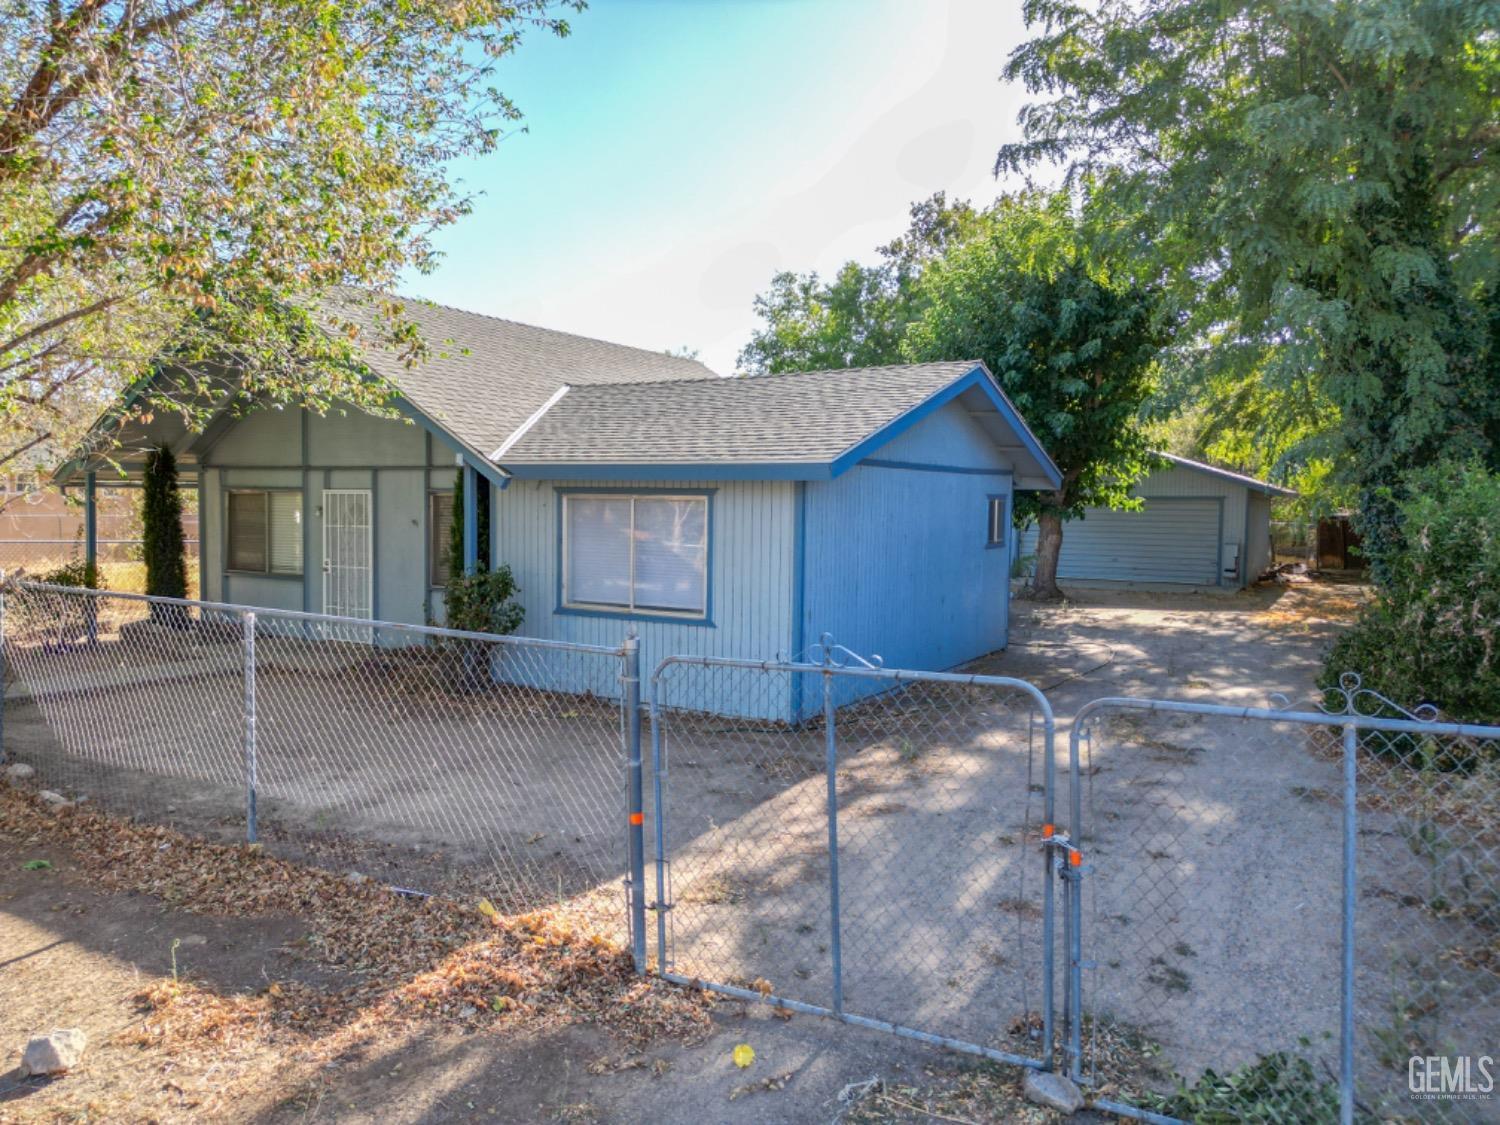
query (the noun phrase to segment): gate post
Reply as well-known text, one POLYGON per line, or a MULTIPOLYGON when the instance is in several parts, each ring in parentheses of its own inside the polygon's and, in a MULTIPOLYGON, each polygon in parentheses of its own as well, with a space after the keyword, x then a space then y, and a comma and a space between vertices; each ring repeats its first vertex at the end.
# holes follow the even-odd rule
POLYGON ((829 668, 831 657, 825 645, 823 679, 823 708, 825 727, 825 759, 827 798, 827 829, 830 871, 830 947, 832 963, 832 1010, 835 1016, 841 1018, 843 1014, 841 937, 841 921, 836 770, 837 766, 837 743, 835 710, 833 698, 833 675, 829 668))
POLYGON ((257 771, 256 748, 256 668, 255 645, 256 616, 254 612, 246 612, 243 616, 243 710, 244 717, 243 747, 246 788, 247 841, 253 845, 257 840, 257 771))
POLYGON ((645 907, 644 822, 643 767, 642 763, 639 637, 632 633, 625 638, 622 649, 626 747, 628 767, 628 815, 627 838, 631 949, 636 972, 644 975, 646 969, 647 949, 645 907))
POLYGON ((1354 723, 1346 723, 1343 728, 1343 850, 1341 956, 1340 1115, 1341 1125, 1352 1125, 1354 1105, 1355 1001, 1355 919, 1357 892, 1356 865, 1357 835, 1357 733, 1354 723))

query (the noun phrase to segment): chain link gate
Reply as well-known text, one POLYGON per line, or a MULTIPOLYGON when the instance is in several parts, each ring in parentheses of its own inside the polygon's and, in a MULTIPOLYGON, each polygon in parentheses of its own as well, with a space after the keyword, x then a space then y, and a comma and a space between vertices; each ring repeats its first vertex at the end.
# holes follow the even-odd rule
POLYGON ((671 656, 657 667, 651 686, 656 901, 652 903, 658 966, 665 978, 1036 1069, 1051 1069, 1054 902, 1052 713, 1046 698, 1028 682, 1002 677, 915 672, 876 667, 825 639, 808 663, 671 656))
POLYGON ((1070 735, 1070 824, 1081 826, 1081 864, 1068 870, 1068 985, 1064 1001, 1068 1071, 1094 1107, 1155 1122, 1191 1118, 1341 1123, 1358 1119, 1495 1120, 1496 1105, 1477 1060, 1493 1055, 1500 1014, 1500 829, 1494 803, 1500 772, 1500 728, 1438 722, 1432 712, 1409 713, 1348 677, 1316 707, 1283 710, 1133 698, 1100 698, 1079 709, 1070 735), (1429 1059, 1448 1090, 1430 1088, 1429 1059))

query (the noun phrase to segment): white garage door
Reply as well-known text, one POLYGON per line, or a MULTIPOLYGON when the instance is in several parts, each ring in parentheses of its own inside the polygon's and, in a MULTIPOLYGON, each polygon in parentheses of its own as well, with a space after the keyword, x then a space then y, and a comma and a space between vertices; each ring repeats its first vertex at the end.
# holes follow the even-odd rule
MULTIPOLYGON (((1090 509, 1085 519, 1065 522, 1058 577, 1150 583, 1216 585, 1219 578, 1220 503, 1216 500, 1183 499, 1179 500, 1148 500, 1141 512, 1090 509)), ((1035 551, 1035 527, 1028 530, 1023 550, 1030 555, 1035 551)))

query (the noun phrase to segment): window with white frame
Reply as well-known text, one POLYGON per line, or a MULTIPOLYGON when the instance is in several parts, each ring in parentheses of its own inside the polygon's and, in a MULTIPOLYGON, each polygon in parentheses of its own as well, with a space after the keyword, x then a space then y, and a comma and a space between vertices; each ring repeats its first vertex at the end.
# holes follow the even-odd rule
POLYGON ((1003 496, 991 496, 988 502, 988 530, 987 545, 1001 548, 1006 543, 1009 521, 1007 498, 1003 496))
POLYGON ((569 607, 707 617, 708 496, 701 495, 640 495, 568 493, 563 496, 562 527, 563 604, 569 607))
POLYGON ((227 496, 228 570, 287 575, 301 575, 303 571, 302 495, 300 491, 278 490, 233 490, 227 496))

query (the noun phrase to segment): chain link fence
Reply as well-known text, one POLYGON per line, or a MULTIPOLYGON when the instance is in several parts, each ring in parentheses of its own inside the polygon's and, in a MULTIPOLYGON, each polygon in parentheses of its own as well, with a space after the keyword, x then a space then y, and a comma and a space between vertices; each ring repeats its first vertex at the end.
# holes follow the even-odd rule
POLYGON ((1193 1119, 1331 1122, 1354 1119, 1495 1120, 1480 1060, 1493 1055, 1500 1014, 1500 729, 1441 725, 1434 714, 1410 715, 1347 679, 1326 710, 1273 711, 1142 700, 1101 700, 1084 707, 1076 723, 1078 824, 1082 825, 1077 993, 1069 992, 1072 1066, 1098 1104, 1193 1119))
POLYGON ((655 670, 645 737, 632 642, 620 650, 10 581, 3 587, 4 752, 36 770, 35 787, 115 813, 226 841, 253 838, 278 853, 425 892, 488 897, 504 912, 564 903, 624 938, 644 968, 649 928, 658 969, 671 979, 1042 1070, 1060 1056, 1095 1108, 1153 1120, 1494 1120, 1494 1030, 1500 1026, 1500 728, 1454 726, 1428 711, 1406 712, 1348 678, 1317 707, 1275 710, 1143 699, 1095 699, 1073 717, 1068 770, 1055 769, 1051 705, 1022 680, 879 669, 824 639, 803 663, 671 656, 655 670))
POLYGON ((559 643, 12 582, 4 589, 5 750, 35 769, 38 787, 115 813, 227 841, 251 838, 277 853, 424 892, 488 897, 502 911, 521 911, 564 902, 595 910, 615 933, 623 928, 627 759, 623 697, 624 651, 559 643))
MULTIPOLYGON (((85 555, 82 536, 69 539, 0 539, 0 572, 12 575, 23 573, 30 578, 43 582, 61 569, 82 567, 85 555)), ((146 588, 142 541, 138 539, 100 539, 97 544, 96 562, 99 583, 103 588, 118 592, 144 593, 146 588)), ((197 594, 199 542, 189 538, 185 543, 185 566, 190 598, 197 594)))
POLYGON ((657 927, 669 976, 1010 1061, 1039 1066, 1049 1057, 1052 895, 1043 849, 1052 714, 1040 692, 1018 681, 990 677, 913 673, 833 663, 846 655, 824 643, 825 664, 797 664, 673 658, 659 666, 652 685, 658 789, 657 927))

